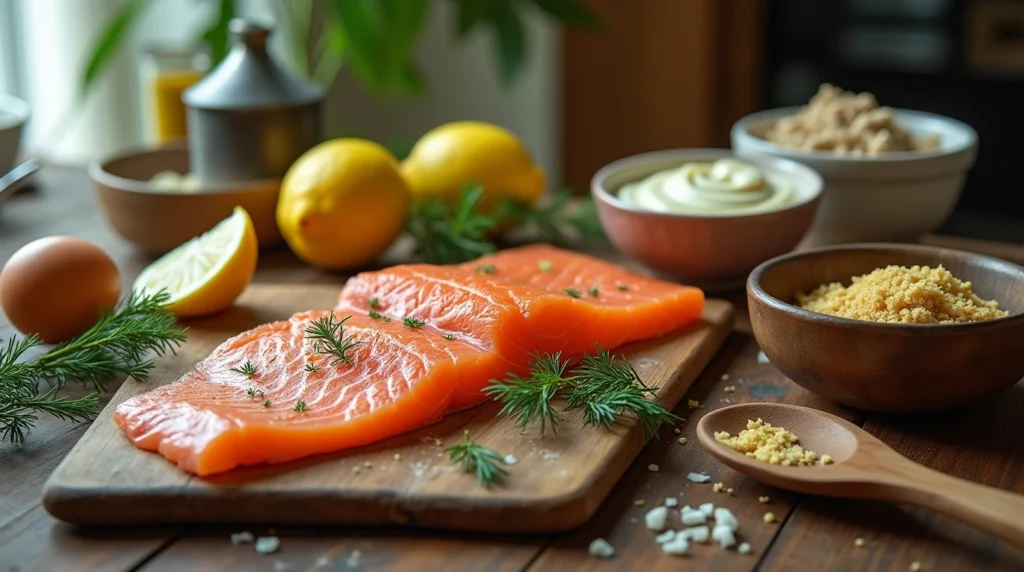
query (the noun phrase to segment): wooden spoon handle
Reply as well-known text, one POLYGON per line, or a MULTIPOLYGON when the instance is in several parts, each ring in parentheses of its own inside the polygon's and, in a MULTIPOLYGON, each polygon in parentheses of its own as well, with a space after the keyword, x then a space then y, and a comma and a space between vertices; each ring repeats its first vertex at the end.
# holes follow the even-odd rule
POLYGON ((891 500, 926 507, 969 523, 981 529, 1001 537, 1018 546, 1024 547, 1024 496, 949 476, 917 465, 915 471, 893 487, 891 500))

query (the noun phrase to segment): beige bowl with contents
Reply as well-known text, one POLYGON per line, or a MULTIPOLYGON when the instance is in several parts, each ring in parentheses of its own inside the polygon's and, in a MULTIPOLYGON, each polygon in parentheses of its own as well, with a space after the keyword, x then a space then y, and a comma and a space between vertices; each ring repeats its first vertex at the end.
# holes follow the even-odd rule
POLYGON ((128 152, 113 158, 92 162, 88 168, 103 215, 116 233, 150 254, 162 254, 206 231, 231 214, 236 205, 245 208, 251 217, 261 247, 274 246, 282 241, 276 223, 276 207, 280 184, 278 179, 258 180, 227 184, 203 185, 191 192, 162 190, 150 180, 159 173, 170 171, 182 174, 189 173, 188 149, 184 147, 167 147, 128 152))
POLYGON ((805 164, 821 174, 824 184, 821 209, 804 245, 811 246, 856 242, 913 241, 921 235, 938 229, 951 214, 960 196, 968 172, 976 158, 977 134, 970 126, 957 120, 929 113, 893 108, 894 119, 917 138, 938 134, 941 146, 935 150, 884 153, 872 156, 839 155, 829 151, 812 151, 784 146, 763 138, 769 127, 780 118, 795 115, 802 107, 789 107, 754 113, 739 120, 731 130, 732 148, 739 157, 768 156, 789 159, 805 164))
POLYGON ((651 175, 692 162, 707 162, 736 157, 727 149, 680 149, 644 153, 615 161, 600 169, 593 178, 591 188, 602 225, 612 244, 619 250, 664 275, 709 289, 741 287, 746 276, 758 263, 794 249, 810 226, 818 206, 822 185, 821 177, 810 168, 788 160, 767 157, 743 159, 767 175, 786 182, 795 194, 793 202, 776 210, 747 214, 703 215, 656 212, 640 208, 625 202, 617 195, 624 185, 645 179, 651 175))

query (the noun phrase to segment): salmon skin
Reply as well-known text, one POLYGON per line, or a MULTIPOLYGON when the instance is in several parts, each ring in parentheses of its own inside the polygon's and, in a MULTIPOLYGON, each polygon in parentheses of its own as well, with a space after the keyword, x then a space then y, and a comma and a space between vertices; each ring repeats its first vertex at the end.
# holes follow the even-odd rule
POLYGON ((703 312, 704 298, 701 290, 648 278, 591 257, 541 244, 507 250, 463 265, 445 266, 410 264, 359 274, 347 282, 334 309, 301 312, 286 320, 263 325, 228 339, 178 381, 127 400, 115 409, 114 419, 137 448, 157 452, 186 471, 202 476, 224 472, 239 466, 282 462, 367 444, 435 422, 448 412, 475 405, 486 399, 480 389, 509 372, 526 374, 531 353, 559 352, 573 357, 596 348, 614 349, 628 342, 653 338, 695 322, 703 312), (343 334, 358 343, 347 351, 349 364, 319 351, 306 332, 315 319, 345 320, 343 334), (254 374, 243 373, 247 362, 255 368, 254 374))

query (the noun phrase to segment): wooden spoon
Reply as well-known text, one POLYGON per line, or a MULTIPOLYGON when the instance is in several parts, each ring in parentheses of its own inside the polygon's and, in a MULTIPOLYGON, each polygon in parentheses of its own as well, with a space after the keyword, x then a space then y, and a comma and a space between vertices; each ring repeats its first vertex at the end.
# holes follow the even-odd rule
POLYGON ((967 522, 1020 546, 1024 546, 1024 496, 988 487, 949 476, 914 463, 859 427, 836 416, 810 408, 772 403, 752 403, 729 406, 709 412, 698 422, 697 435, 703 447, 733 469, 771 485, 796 492, 827 496, 871 499, 926 507, 967 522), (747 421, 759 418, 775 426, 785 428, 799 437, 801 446, 834 459, 832 464, 799 467, 771 464, 748 457, 716 441, 714 432, 727 431, 734 436, 746 427, 747 421))

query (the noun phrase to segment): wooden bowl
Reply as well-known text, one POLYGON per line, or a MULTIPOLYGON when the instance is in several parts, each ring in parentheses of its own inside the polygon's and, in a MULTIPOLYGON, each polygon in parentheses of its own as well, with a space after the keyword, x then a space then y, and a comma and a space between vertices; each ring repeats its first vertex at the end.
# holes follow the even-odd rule
POLYGON ((171 192, 155 188, 149 181, 158 172, 173 171, 183 174, 189 172, 188 148, 177 146, 133 151, 102 161, 93 161, 88 168, 102 212, 111 227, 121 236, 149 253, 162 254, 203 233, 231 214, 236 204, 246 209, 251 217, 261 247, 276 245, 282 240, 276 223, 276 207, 281 180, 272 179, 226 184, 207 185, 194 192, 171 192))
POLYGON ((1024 268, 992 257, 937 247, 890 244, 859 244, 807 250, 778 257, 757 266, 747 280, 747 295, 754 336, 771 362, 796 383, 831 400, 866 411, 904 413, 960 409, 997 395, 1024 378, 1024 282, 1024 268), (994 320, 963 324, 909 325, 870 322, 825 315, 794 306, 796 292, 808 292, 823 283, 840 282, 848 286, 851 278, 891 264, 943 266, 959 279, 971 282, 973 291, 983 299, 994 299, 1011 315, 994 320))

